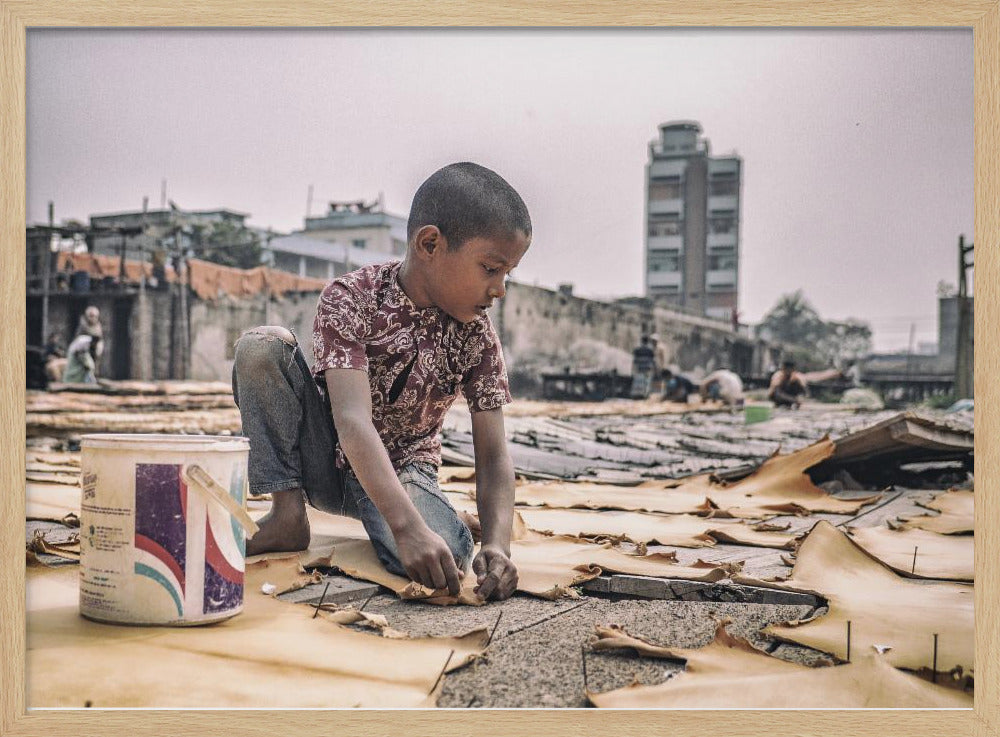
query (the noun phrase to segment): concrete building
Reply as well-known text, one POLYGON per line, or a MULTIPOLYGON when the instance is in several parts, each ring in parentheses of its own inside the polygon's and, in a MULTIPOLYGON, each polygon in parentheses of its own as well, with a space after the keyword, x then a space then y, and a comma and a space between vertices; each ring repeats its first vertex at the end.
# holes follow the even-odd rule
POLYGON ((384 253, 355 247, 343 242, 322 240, 297 233, 291 235, 274 237, 267 242, 264 256, 270 267, 304 276, 329 280, 366 265, 393 260, 397 257, 384 253))
MULTIPOLYGON (((179 225, 189 230, 193 226, 209 226, 226 222, 237 228, 247 227, 245 221, 250 215, 227 209, 205 210, 185 210, 174 208, 143 211, 132 211, 90 216, 90 226, 94 233, 91 253, 120 256, 124 247, 128 258, 135 258, 138 253, 151 253, 160 248, 165 240, 172 243, 179 225)), ((180 245, 186 249, 192 245, 190 233, 181 233, 180 245)))
POLYGON ((713 318, 730 321, 738 309, 740 194, 742 162, 738 156, 711 157, 709 140, 701 136, 701 125, 692 121, 672 121, 659 126, 660 137, 649 143, 649 161, 646 167, 645 293, 660 304, 713 318))
POLYGON ((385 212, 380 200, 371 203, 357 202, 331 202, 326 215, 305 218, 305 230, 300 233, 306 237, 348 244, 355 249, 401 258, 405 253, 407 241, 407 218, 385 212))

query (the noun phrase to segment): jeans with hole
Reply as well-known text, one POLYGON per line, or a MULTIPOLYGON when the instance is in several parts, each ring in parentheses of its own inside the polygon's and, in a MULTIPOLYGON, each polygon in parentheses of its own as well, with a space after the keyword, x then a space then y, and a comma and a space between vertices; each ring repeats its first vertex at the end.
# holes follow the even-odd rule
MULTIPOLYGON (((310 505, 327 512, 361 520, 383 565, 392 573, 405 576, 392 531, 353 473, 336 468, 334 461, 337 437, 328 400, 318 389, 294 336, 286 331, 263 327, 246 331, 236 343, 233 382, 233 395, 241 414, 243 432, 250 442, 248 471, 250 492, 254 495, 301 488, 310 505)), ((465 570, 472 558, 473 540, 468 528, 439 489, 435 465, 424 462, 409 463, 397 471, 400 482, 427 525, 445 540, 461 570, 465 570)))

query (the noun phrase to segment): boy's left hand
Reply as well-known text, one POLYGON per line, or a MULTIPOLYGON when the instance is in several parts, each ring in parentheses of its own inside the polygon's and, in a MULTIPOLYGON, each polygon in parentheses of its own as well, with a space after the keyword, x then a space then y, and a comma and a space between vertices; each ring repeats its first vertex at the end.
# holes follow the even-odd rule
POLYGON ((504 600, 511 596, 516 588, 518 580, 517 570, 510 558, 503 550, 496 546, 484 545, 473 561, 472 566, 473 570, 477 575, 477 585, 474 592, 484 599, 491 599, 504 600))

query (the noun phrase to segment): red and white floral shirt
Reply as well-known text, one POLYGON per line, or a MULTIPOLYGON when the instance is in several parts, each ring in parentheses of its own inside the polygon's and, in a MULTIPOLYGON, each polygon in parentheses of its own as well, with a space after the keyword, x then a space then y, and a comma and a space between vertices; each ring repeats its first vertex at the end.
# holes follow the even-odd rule
MULTIPOLYGON (((367 371, 372 397, 372 419, 396 470, 415 460, 441 464, 440 430, 446 413, 461 390, 472 412, 496 409, 512 401, 500 341, 487 315, 464 325, 436 307, 417 308, 401 288, 398 279, 400 261, 364 267, 333 280, 320 295, 313 333, 314 375, 324 388, 323 373, 332 367, 367 371)), ((338 447, 337 465, 346 467, 346 460, 338 447)))

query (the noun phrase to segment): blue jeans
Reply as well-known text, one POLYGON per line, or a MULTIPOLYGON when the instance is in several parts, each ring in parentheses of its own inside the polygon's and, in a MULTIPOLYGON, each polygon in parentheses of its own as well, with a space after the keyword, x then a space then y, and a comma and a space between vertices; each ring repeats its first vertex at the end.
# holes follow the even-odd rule
MULTIPOLYGON (((283 329, 260 327, 245 332, 236 343, 233 382, 233 395, 241 414, 243 433, 250 441, 248 472, 250 493, 259 494, 301 488, 310 504, 323 511, 361 520, 383 565, 392 573, 405 576, 392 531, 353 473, 336 468, 334 461, 337 437, 327 396, 318 387, 293 334, 283 329)), ((465 570, 472 558, 473 544, 471 533, 439 488, 435 465, 424 462, 411 462, 396 471, 402 485, 429 528, 442 537, 451 550, 460 569, 465 570)))

